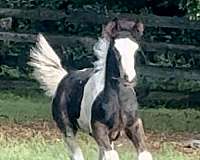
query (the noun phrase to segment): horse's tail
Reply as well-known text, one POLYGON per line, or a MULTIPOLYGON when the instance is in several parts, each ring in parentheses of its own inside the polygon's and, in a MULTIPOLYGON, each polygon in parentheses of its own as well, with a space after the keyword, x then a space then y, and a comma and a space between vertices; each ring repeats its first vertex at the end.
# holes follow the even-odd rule
POLYGON ((37 40, 36 47, 32 48, 30 52, 30 57, 31 59, 29 63, 28 64, 32 66, 34 70, 33 75, 40 83, 41 88, 46 91, 46 95, 51 96, 53 96, 55 93, 58 85, 63 78, 65 76, 68 74, 66 70, 62 67, 60 58, 57 55, 48 43, 42 34, 39 34, 37 38, 37 40))

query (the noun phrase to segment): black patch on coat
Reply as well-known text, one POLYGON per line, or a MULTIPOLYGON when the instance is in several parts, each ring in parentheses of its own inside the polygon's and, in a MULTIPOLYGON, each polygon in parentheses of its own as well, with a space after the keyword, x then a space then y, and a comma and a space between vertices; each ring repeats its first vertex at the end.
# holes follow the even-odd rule
POLYGON ((106 70, 105 85, 104 89, 99 95, 94 102, 92 108, 92 116, 91 123, 94 123, 94 121, 98 121, 108 126, 108 128, 113 128, 116 123, 116 120, 119 119, 119 115, 120 109, 118 98, 118 89, 119 81, 116 79, 120 77, 119 60, 117 56, 119 56, 111 49, 112 45, 111 45, 108 51, 108 53, 106 63, 106 70))
POLYGON ((71 127, 75 132, 78 128, 78 124, 77 119, 79 118, 80 114, 81 101, 83 96, 84 87, 88 80, 93 70, 89 69, 85 71, 78 71, 74 72, 62 79, 62 80, 58 86, 56 94, 53 100, 52 109, 53 118, 56 122, 60 130, 65 133, 66 127, 67 126, 71 127))

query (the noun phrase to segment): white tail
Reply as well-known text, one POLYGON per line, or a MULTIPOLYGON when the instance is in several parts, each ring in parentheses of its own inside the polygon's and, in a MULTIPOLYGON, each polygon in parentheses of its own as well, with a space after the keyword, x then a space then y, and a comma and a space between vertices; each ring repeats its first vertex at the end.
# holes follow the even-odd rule
POLYGON ((39 34, 37 40, 36 47, 31 49, 30 54, 31 59, 29 63, 28 64, 32 66, 34 69, 33 75, 40 83, 42 89, 46 91, 46 95, 50 96, 54 96, 55 93, 58 85, 63 78, 64 76, 68 74, 66 70, 62 67, 60 59, 48 43, 42 34, 39 34))

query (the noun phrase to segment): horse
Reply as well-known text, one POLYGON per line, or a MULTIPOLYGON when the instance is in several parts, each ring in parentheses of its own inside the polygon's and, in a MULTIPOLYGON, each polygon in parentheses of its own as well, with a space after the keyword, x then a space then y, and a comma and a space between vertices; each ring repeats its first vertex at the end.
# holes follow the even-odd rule
POLYGON ((118 139, 122 132, 122 130, 133 143, 138 153, 138 160, 152 160, 152 155, 147 149, 145 142, 145 135, 142 121, 138 114, 138 105, 136 95, 134 88, 136 82, 135 61, 135 56, 139 47, 140 36, 142 36, 144 28, 143 23, 126 20, 112 20, 103 29, 101 36, 95 44, 93 49, 97 59, 94 63, 94 67, 80 70, 74 70, 69 72, 63 68, 61 61, 42 34, 39 34, 36 43, 36 47, 32 48, 30 52, 30 60, 29 64, 34 68, 33 74, 40 83, 41 87, 45 91, 47 95, 52 97, 52 116, 62 134, 70 152, 70 156, 71 160, 84 160, 84 157, 80 147, 76 141, 76 135, 78 131, 83 131, 94 138, 99 148, 99 160, 119 160, 118 154, 114 147, 113 142, 118 139))

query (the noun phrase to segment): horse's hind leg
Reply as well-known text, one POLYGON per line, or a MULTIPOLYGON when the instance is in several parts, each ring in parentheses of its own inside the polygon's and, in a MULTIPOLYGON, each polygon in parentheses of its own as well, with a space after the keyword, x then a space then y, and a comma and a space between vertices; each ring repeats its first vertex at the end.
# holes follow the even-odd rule
POLYGON ((132 118, 134 119, 133 122, 132 124, 128 124, 125 129, 125 131, 128 137, 133 143, 135 146, 138 153, 138 160, 152 160, 152 156, 150 152, 148 152, 146 147, 145 140, 145 136, 143 126, 142 120, 139 118, 135 118, 137 119, 132 118))
POLYGON ((110 142, 110 140, 108 134, 109 133, 108 130, 107 126, 106 126, 103 124, 99 122, 95 122, 93 125, 93 135, 99 147, 99 160, 119 160, 119 158, 118 154, 113 148, 110 142))
POLYGON ((76 142, 75 136, 77 132, 76 122, 69 119, 70 115, 71 116, 73 115, 69 114, 69 109, 67 105, 69 102, 67 98, 69 95, 63 90, 59 90, 59 88, 53 100, 52 107, 52 114, 53 118, 56 123, 58 128, 59 128, 62 133, 64 137, 65 142, 69 151, 69 155, 71 160, 84 160, 84 158, 81 150, 79 146, 76 142))
POLYGON ((69 129, 66 129, 66 131, 64 135, 64 139, 66 144, 69 151, 69 155, 71 160, 84 160, 84 159, 81 149, 76 141, 75 135, 73 131, 70 127, 66 127, 69 129))

